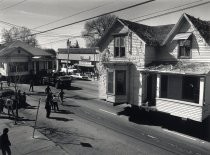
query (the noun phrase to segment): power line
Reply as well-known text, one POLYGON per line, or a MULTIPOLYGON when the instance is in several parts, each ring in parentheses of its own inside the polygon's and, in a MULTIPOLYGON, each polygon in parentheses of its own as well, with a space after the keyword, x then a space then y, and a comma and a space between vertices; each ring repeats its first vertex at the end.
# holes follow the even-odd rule
POLYGON ((50 29, 43 31, 32 34, 33 35, 37 35, 43 33, 44 33, 58 29, 72 25, 83 22, 89 20, 102 16, 110 14, 117 12, 118 12, 129 9, 135 7, 145 4, 149 3, 153 1, 156 1, 154 0, 150 0, 143 2, 133 5, 120 9, 112 11, 105 13, 92 17, 88 18, 75 22, 64 25, 50 29))
POLYGON ((27 1, 28 0, 23 0, 23 1, 16 3, 1 9, 0 10, 1 11, 14 7, 23 3, 27 1))
MULTIPOLYGON (((41 44, 39 45, 43 45, 55 43, 63 41, 67 41, 65 40, 68 38, 64 39, 54 41, 41 44)), ((68 39, 79 38, 84 37, 80 35, 78 36, 72 36, 68 39)))
POLYGON ((63 20, 67 19, 80 14, 91 11, 104 6, 110 3, 106 3, 104 4, 103 4, 93 8, 81 11, 77 13, 67 16, 57 20, 55 20, 51 22, 38 26, 34 28, 31 29, 35 29, 49 25, 63 20))
MULTIPOLYGON (((0 23, 2 23, 9 26, 14 27, 22 28, 23 27, 15 24, 14 24, 4 21, 0 20, 0 23)), ((45 36, 48 37, 67 37, 70 35, 65 35, 51 34, 52 35, 46 34, 44 35, 45 34, 40 34, 45 36)), ((31 29, 29 29, 29 30, 37 32, 41 32, 36 30, 31 29)))
MULTIPOLYGON (((208 2, 205 2, 191 6, 187 7, 177 10, 168 12, 163 14, 153 16, 148 18, 143 18, 145 19, 135 21, 135 22, 142 21, 154 18, 165 15, 180 11, 184 11, 183 10, 192 8, 196 7, 210 3, 210 1, 206 1, 208 2)), ((136 18, 139 18, 151 15, 162 12, 170 10, 177 8, 180 8, 181 6, 181 5, 173 8, 171 8, 159 11, 149 14, 138 17, 136 18)), ((186 5, 188 6, 189 4, 193 4, 204 0, 199 0, 201 1, 197 1, 190 3, 182 5, 183 6, 187 6, 186 5)), ((135 17, 134 19, 136 19, 135 17)), ((46 44, 48 44, 47 42, 46 44)), ((55 42, 56 44, 56 41, 55 42)))
POLYGON ((148 16, 159 13, 172 10, 173 9, 179 8, 187 5, 187 6, 195 3, 203 1, 204 0, 200 0, 196 1, 182 5, 177 6, 175 7, 169 8, 164 10, 158 11, 151 13, 141 16, 130 19, 131 20, 133 20, 147 16, 148 16))
POLYGON ((161 14, 146 18, 134 21, 134 22, 138 22, 147 20, 162 16, 170 14, 181 11, 188 9, 195 8, 196 7, 210 3, 210 1, 206 1, 208 2, 205 2, 191 6, 176 10, 168 12, 161 14))

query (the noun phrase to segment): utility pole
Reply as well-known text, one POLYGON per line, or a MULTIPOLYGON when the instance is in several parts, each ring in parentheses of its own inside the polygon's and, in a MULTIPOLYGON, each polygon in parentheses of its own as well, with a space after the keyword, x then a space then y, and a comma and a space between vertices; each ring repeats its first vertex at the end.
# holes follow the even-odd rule
POLYGON ((68 66, 69 62, 69 56, 70 50, 71 40, 70 42, 68 38, 67 43, 68 55, 66 69, 67 69, 66 73, 67 71, 67 76, 68 74, 68 68, 69 64, 68 66))

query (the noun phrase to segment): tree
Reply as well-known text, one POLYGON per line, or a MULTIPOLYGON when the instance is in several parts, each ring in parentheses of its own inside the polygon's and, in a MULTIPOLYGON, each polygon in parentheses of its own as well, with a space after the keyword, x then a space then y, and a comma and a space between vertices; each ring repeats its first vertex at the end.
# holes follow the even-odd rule
POLYGON ((19 40, 28 44, 34 47, 37 47, 38 46, 38 42, 35 36, 31 36, 31 30, 25 27, 12 27, 11 29, 7 30, 8 29, 3 29, 2 32, 2 38, 5 43, 9 43, 13 42, 17 40, 19 40))
POLYGON ((97 42, 103 35, 106 31, 111 25, 114 21, 115 21, 116 17, 115 15, 103 15, 105 16, 101 16, 93 20, 89 21, 86 22, 84 26, 84 30, 85 29, 82 33, 83 37, 84 36, 86 40, 86 44, 89 48, 90 47, 94 46, 97 42))

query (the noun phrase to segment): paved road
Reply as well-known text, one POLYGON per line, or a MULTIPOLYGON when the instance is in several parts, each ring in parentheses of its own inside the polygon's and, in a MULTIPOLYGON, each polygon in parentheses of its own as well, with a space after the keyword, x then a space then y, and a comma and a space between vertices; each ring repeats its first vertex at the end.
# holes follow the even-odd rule
MULTIPOLYGON (((65 96, 66 96, 64 104, 61 108, 62 108, 64 112, 71 112, 71 116, 63 115, 65 119, 60 122, 52 120, 48 121, 43 117, 39 118, 39 122, 40 126, 46 126, 57 131, 61 131, 79 133, 84 137, 90 137, 94 138, 90 141, 91 138, 85 140, 95 148, 86 152, 88 154, 110 154, 158 154, 162 155, 177 154, 182 154, 189 155, 193 154, 197 155, 202 154, 209 154, 210 148, 209 142, 205 142, 197 138, 188 136, 162 128, 159 124, 145 122, 137 123, 130 122, 125 109, 129 109, 129 106, 122 105, 113 108, 112 104, 97 99, 97 82, 93 81, 73 81, 71 90, 65 90, 65 96), (74 120, 69 127, 69 123, 70 118, 74 120)), ((68 152, 73 150, 79 154, 85 151, 71 145, 76 144, 75 141, 84 141, 84 138, 73 138, 73 143, 57 143, 68 152)), ((51 139, 56 142, 63 136, 67 139, 72 140, 72 136, 62 135, 57 134, 47 134, 51 139)), ((24 110, 24 115, 28 117, 34 118, 35 111, 24 110)), ((40 92, 44 90, 43 86, 35 87, 35 90, 40 92)), ((146 115, 140 115, 140 120, 148 119, 147 114, 142 113, 146 115)), ((38 99, 39 95, 34 95, 33 98, 38 99)), ((51 88, 54 92, 59 91, 53 88, 51 88)), ((24 88, 28 87, 26 84, 21 87, 24 88)), ((46 129, 41 131, 46 133, 46 129)), ((58 115, 53 113, 52 115, 58 115)))

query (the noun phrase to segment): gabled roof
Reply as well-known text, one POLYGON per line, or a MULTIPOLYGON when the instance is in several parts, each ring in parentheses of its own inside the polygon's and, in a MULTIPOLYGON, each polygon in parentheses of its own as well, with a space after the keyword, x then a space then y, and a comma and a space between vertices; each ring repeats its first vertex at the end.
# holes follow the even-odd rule
POLYGON ((210 40, 210 22, 202 20, 201 20, 198 18, 196 18, 190 15, 186 14, 185 14, 189 19, 195 27, 199 32, 203 38, 207 41, 209 38, 210 40))
POLYGON ((4 48, 0 50, 0 54, 1 56, 10 52, 16 48, 21 48, 26 51, 33 56, 53 56, 52 54, 45 51, 39 48, 36 48, 29 45, 23 42, 19 41, 17 41, 3 45, 5 46, 4 48))
POLYGON ((148 44, 151 45, 156 45, 154 46, 160 45, 167 35, 171 30, 173 28, 174 24, 167 25, 153 26, 149 26, 137 23, 122 19, 117 19, 120 21, 132 31, 137 34, 140 38, 148 44))
MULTIPOLYGON (((96 53, 96 48, 69 48, 69 53, 74 54, 96 54, 97 52, 96 53)), ((66 48, 59 48, 58 51, 59 54, 68 54, 68 49, 66 48)))
POLYGON ((201 20, 185 13, 180 17, 180 19, 179 20, 171 31, 167 36, 163 42, 162 45, 166 44, 166 43, 169 39, 172 34, 179 28, 180 24, 182 24, 183 19, 185 19, 189 22, 193 24, 191 25, 195 26, 193 27, 196 28, 201 35, 206 41, 210 39, 210 22, 201 20))

